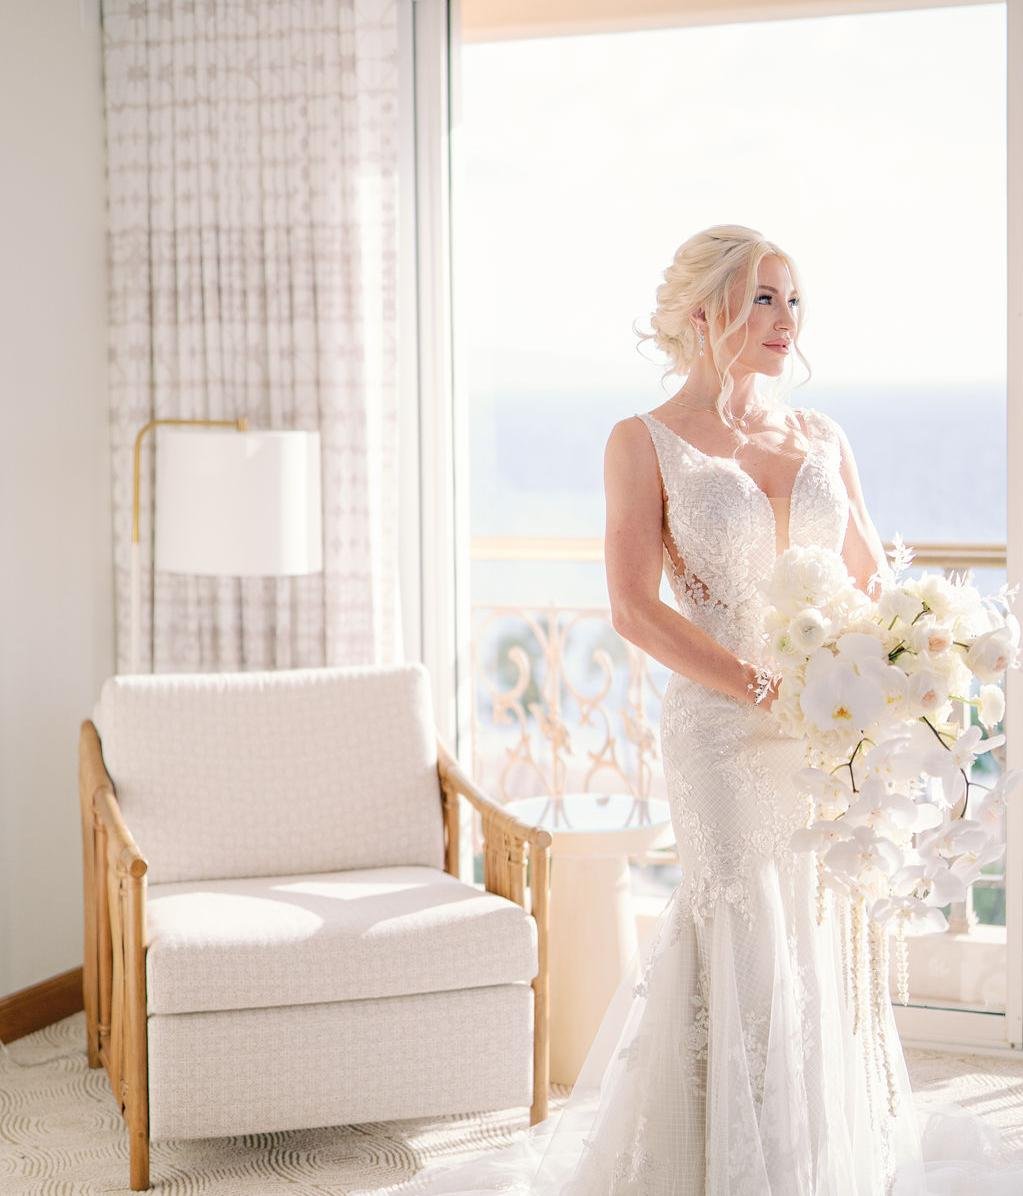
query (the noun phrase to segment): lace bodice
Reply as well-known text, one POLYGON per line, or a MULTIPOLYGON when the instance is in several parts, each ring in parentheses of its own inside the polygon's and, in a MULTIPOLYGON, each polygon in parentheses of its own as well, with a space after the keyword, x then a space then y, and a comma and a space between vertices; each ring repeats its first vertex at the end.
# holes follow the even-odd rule
MULTIPOLYGON (((762 600, 759 585, 769 575, 778 554, 776 518, 773 502, 734 458, 708 455, 651 414, 637 413, 649 430, 656 452, 661 476, 667 528, 674 554, 664 544, 664 567, 680 612, 738 654, 754 654, 762 600)), ((812 408, 799 408, 810 444, 796 474, 788 504, 788 545, 820 545, 841 552, 849 515, 848 495, 840 473, 841 452, 837 426, 829 416, 812 408)))

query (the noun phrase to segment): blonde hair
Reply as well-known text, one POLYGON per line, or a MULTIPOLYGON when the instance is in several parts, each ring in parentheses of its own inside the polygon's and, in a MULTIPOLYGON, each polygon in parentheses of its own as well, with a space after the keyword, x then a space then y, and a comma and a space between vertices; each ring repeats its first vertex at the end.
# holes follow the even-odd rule
MULTIPOLYGON (((805 318, 805 298, 797 267, 791 257, 758 231, 741 225, 719 224, 695 233, 678 247, 656 292, 657 307, 651 317, 652 331, 639 334, 639 343, 651 339, 670 359, 662 379, 670 374, 689 375, 699 353, 697 331, 690 317, 702 309, 707 321, 706 346, 720 382, 715 404, 718 416, 744 440, 748 439, 734 423, 727 403, 735 387, 730 368, 746 346, 746 337, 731 359, 725 360, 725 340, 746 323, 757 291, 757 268, 764 257, 775 254, 785 262, 800 298, 793 348, 808 371, 800 386, 812 376, 809 364, 799 348, 797 339, 805 318), (738 312, 729 312, 729 294, 737 278, 745 282, 738 312), (713 329, 719 321, 725 325, 716 337, 713 329)), ((786 402, 794 386, 775 383, 767 397, 772 404, 786 402)))

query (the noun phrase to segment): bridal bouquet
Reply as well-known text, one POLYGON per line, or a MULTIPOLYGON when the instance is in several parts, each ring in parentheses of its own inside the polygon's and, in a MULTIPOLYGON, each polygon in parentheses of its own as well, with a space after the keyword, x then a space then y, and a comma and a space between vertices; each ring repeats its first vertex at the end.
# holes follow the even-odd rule
POLYGON ((1023 779, 1023 770, 1010 770, 990 788, 970 779, 975 757, 1003 744, 1005 736, 988 733, 1004 716, 1004 695, 999 680, 1019 662, 1019 622, 1009 609, 1018 585, 983 598, 967 575, 930 574, 898 581, 914 553, 896 536, 891 568, 874 574, 867 586, 873 598, 856 588, 839 554, 823 548, 793 546, 779 556, 765 585, 764 650, 779 687, 770 711, 785 733, 805 739, 808 765, 795 775, 811 803, 806 827, 793 834, 792 848, 817 853, 819 923, 823 920, 825 888, 850 900, 853 995, 859 1023, 858 965, 865 929, 875 996, 887 988, 888 937, 895 928, 898 1000, 908 1004, 907 935, 935 933, 948 927, 940 906, 960 900, 984 866, 1005 854, 998 842, 1006 799, 1023 779))

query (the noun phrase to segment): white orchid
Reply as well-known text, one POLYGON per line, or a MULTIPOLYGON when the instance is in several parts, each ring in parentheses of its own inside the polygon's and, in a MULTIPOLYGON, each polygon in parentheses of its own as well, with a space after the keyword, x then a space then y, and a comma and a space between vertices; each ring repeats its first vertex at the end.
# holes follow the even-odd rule
POLYGON ((1019 663, 1020 623, 1007 608, 1018 587, 1003 586, 992 598, 981 597, 969 576, 930 574, 897 580, 914 554, 897 535, 892 568, 878 568, 869 597, 852 581, 839 554, 819 547, 792 546, 776 560, 774 572, 761 588, 766 600, 763 628, 764 653, 781 678, 771 710, 783 734, 805 740, 807 767, 796 773, 796 781, 813 801, 813 822, 793 835, 793 849, 816 852, 821 863, 820 884, 838 894, 870 898, 870 916, 881 922, 895 921, 904 933, 930 933, 946 926, 938 906, 960 899, 982 868, 1005 852, 999 844, 1007 799, 1023 782, 1023 771, 1008 772, 986 795, 975 818, 949 819, 949 811, 980 784, 970 778, 975 757, 1004 743, 1004 734, 983 736, 980 726, 963 726, 952 718, 955 705, 977 708, 979 721, 988 733, 1005 716, 1001 674, 1019 663), (979 696, 970 697, 975 677, 982 681, 979 696))
POLYGON ((817 670, 812 681, 809 677, 800 697, 800 707, 810 722, 823 731, 836 730, 849 735, 858 735, 885 712, 886 702, 876 683, 860 675, 853 666, 836 657, 830 666, 817 670))
POLYGON ((901 921, 903 934, 907 937, 938 933, 947 929, 948 922, 941 910, 916 897, 905 896, 879 898, 870 909, 870 917, 882 925, 886 925, 892 921, 901 921))
POLYGON ((850 804, 843 821, 852 826, 867 826, 885 835, 902 837, 904 832, 912 830, 917 820, 917 803, 911 798, 901 793, 889 791, 885 781, 874 775, 865 781, 856 800, 850 804))
MULTIPOLYGON (((920 775, 924 748, 909 733, 895 733, 869 748, 863 757, 863 763, 868 776, 875 775, 895 785, 910 782, 920 775)), ((925 748, 929 750, 930 745, 926 743, 925 748)))
POLYGON ((899 848, 867 826, 852 826, 849 838, 833 843, 824 855, 825 864, 842 879, 864 893, 887 892, 889 878, 903 863, 903 855, 899 848))
POLYGON ((986 684, 981 686, 979 694, 978 717, 985 728, 989 729, 1001 722, 1005 712, 1005 698, 1003 689, 997 684, 986 684))
POLYGON ((852 837, 852 831, 843 821, 826 819, 817 821, 807 828, 801 828, 792 833, 790 842, 794 850, 822 853, 836 843, 852 837))

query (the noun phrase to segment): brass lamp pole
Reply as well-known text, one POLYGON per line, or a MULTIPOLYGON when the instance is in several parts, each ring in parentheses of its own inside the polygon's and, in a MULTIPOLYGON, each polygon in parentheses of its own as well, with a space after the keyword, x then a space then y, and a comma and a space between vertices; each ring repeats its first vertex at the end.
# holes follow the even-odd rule
POLYGON ((131 673, 137 673, 139 659, 141 590, 139 528, 140 520, 140 494, 141 448, 144 436, 151 429, 162 425, 216 427, 232 427, 242 432, 248 430, 248 421, 244 416, 234 420, 188 419, 168 418, 151 420, 142 426, 136 437, 134 447, 132 527, 131 540, 131 673))

